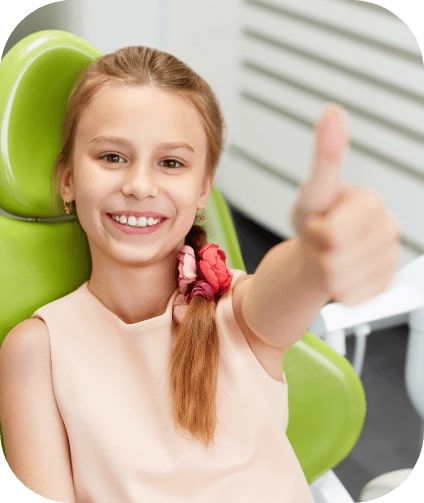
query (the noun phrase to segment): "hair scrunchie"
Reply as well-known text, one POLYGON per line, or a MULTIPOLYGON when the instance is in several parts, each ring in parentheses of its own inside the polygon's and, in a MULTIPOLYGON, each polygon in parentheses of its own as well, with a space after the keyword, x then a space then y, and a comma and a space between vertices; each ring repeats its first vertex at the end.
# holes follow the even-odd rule
POLYGON ((179 252, 177 257, 178 285, 179 294, 175 302, 175 306, 187 306, 195 296, 201 296, 210 301, 216 300, 227 292, 231 284, 233 275, 226 265, 226 254, 215 244, 206 244, 199 250, 197 259, 193 248, 188 245, 184 245, 179 252))

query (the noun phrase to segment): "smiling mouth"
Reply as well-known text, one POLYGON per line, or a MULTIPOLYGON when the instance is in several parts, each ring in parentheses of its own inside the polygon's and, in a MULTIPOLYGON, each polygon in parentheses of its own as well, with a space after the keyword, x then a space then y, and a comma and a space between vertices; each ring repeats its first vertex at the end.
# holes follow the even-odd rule
POLYGON ((164 219, 160 218, 148 217, 142 216, 138 217, 133 215, 116 215, 110 214, 111 218, 115 221, 123 225, 130 227, 145 228, 154 226, 160 223, 164 219))

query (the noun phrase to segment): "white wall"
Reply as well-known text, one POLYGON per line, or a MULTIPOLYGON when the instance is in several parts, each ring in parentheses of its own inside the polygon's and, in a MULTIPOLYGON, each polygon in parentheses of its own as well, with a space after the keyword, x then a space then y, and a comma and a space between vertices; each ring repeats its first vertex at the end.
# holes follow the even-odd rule
POLYGON ((103 52, 109 52, 126 45, 141 45, 160 46, 164 15, 164 11, 167 0, 121 0, 114 2, 102 0, 68 0, 44 6, 30 15, 17 26, 7 45, 7 49, 26 35, 41 29, 62 29, 70 31, 86 39, 103 52))
POLYGON ((164 13, 165 0, 121 0, 112 2, 103 0, 68 0, 74 13, 73 19, 69 26, 70 30, 86 39, 103 52, 109 52, 121 47, 129 45, 145 45, 157 47, 160 43, 160 39, 162 31, 162 20, 164 13))
POLYGON ((347 179, 382 191, 391 209, 399 219, 401 224, 404 262, 424 252, 424 232, 419 215, 424 212, 424 134, 421 126, 424 122, 424 72, 417 43, 405 25, 391 13, 365 2, 326 0, 122 0, 115 2, 100 0, 70 0, 44 7, 21 23, 11 38, 10 43, 37 29, 48 28, 67 29, 85 38, 104 53, 125 45, 142 44, 165 49, 183 59, 210 82, 222 105, 227 122, 229 147, 219 171, 218 183, 232 203, 265 226, 282 235, 291 233, 287 215, 298 185, 308 172, 313 139, 313 125, 325 101, 332 100, 344 103, 349 111, 354 139, 345 172, 347 179))

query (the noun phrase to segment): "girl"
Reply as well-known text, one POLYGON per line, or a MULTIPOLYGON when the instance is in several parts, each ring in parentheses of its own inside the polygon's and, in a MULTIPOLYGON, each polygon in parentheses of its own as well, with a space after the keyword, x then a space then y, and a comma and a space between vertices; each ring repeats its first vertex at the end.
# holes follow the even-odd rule
POLYGON ((223 122, 218 104, 208 84, 172 55, 146 48, 132 46, 103 57, 87 68, 71 96, 64 126, 64 142, 55 169, 66 211, 75 211, 88 238, 93 267, 89 281, 74 292, 42 308, 10 332, 2 348, 0 360, 0 415, 7 458, 16 475, 30 488, 51 499, 72 502, 185 502, 250 501, 311 503, 312 498, 299 465, 284 433, 287 422, 287 388, 282 370, 282 358, 288 347, 301 337, 322 305, 331 299, 350 304, 360 302, 384 290, 396 270, 397 228, 378 196, 367 191, 342 185, 339 177, 347 136, 342 109, 329 105, 317 127, 316 151, 311 176, 302 189, 292 215, 297 237, 272 248, 252 276, 226 269, 224 254, 213 244, 207 245, 203 230, 195 224, 206 204, 223 144, 223 122))

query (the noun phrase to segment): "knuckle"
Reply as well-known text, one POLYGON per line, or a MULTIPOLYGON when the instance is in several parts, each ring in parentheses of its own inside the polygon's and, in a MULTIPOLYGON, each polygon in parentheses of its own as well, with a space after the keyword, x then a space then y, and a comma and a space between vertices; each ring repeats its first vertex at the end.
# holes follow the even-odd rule
POLYGON ((323 249, 327 250, 330 258, 333 250, 337 248, 341 237, 342 231, 339 227, 338 222, 334 219, 326 219, 325 227, 322 228, 319 234, 316 235, 316 241, 320 244, 323 249))
POLYGON ((368 189, 365 193, 365 198, 364 198, 366 206, 367 212, 371 214, 373 213, 379 215, 383 215, 387 212, 384 200, 380 194, 376 192, 368 189))
POLYGON ((338 223, 337 219, 333 218, 332 219, 328 219, 326 229, 324 235, 326 245, 329 250, 334 249, 337 245, 339 236, 340 236, 338 223))

